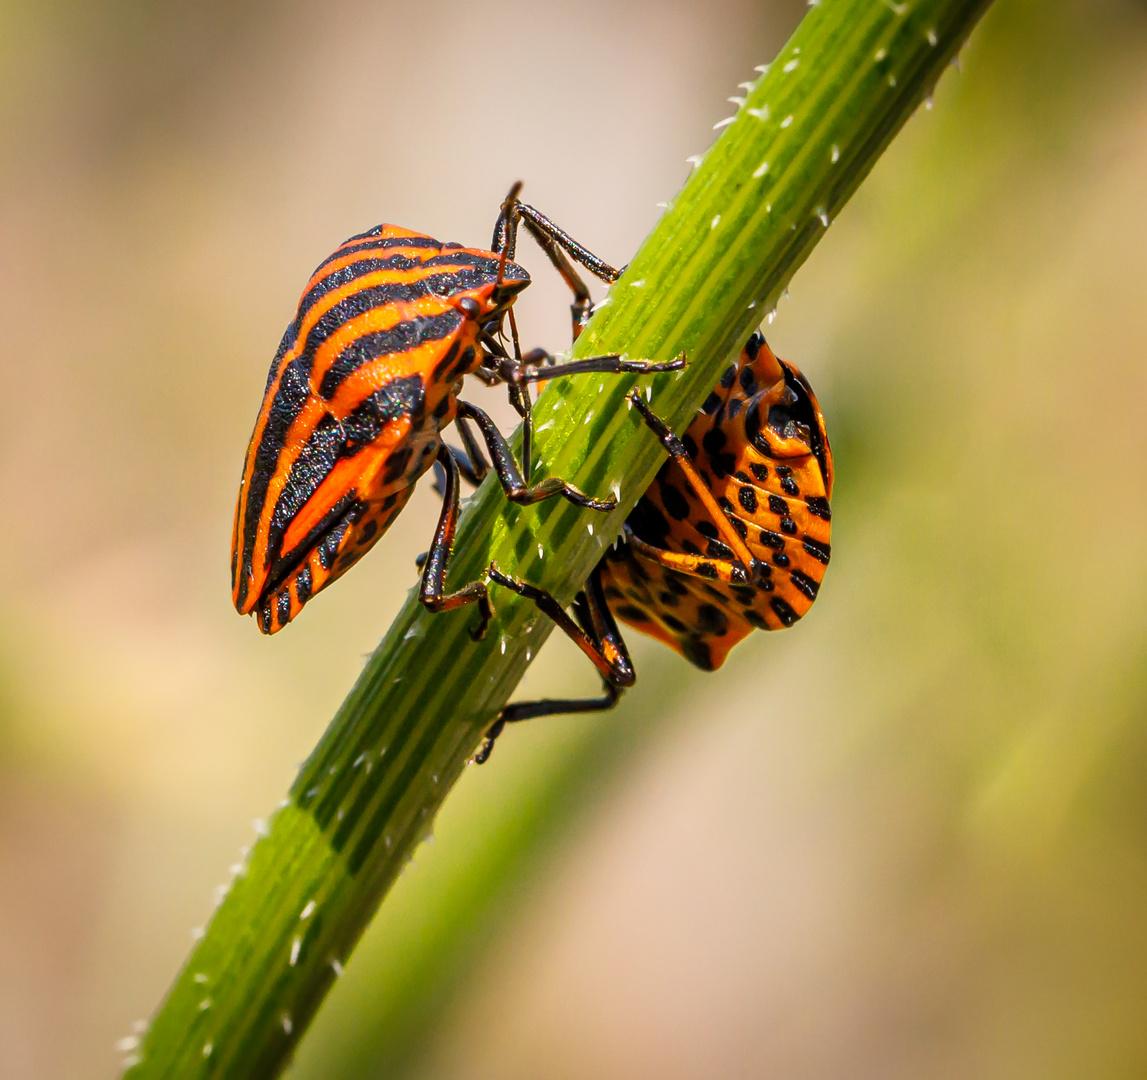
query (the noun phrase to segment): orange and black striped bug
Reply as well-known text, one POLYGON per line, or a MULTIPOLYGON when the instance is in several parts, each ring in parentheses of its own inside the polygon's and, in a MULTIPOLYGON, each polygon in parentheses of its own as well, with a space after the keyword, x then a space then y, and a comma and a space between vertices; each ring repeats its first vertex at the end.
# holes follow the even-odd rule
POLYGON ((556 476, 531 486, 529 383, 562 375, 674 370, 683 364, 631 361, 614 354, 561 363, 540 349, 521 357, 511 305, 530 281, 527 271, 513 261, 519 223, 534 237, 574 292, 575 324, 587 318, 591 298, 571 259, 605 282, 613 282, 620 272, 598 259, 531 206, 519 202, 516 183, 499 212, 491 250, 463 247, 392 225, 381 225, 346 240, 312 275, 275 355, 245 461, 234 522, 232 557, 233 601, 240 614, 253 613, 263 633, 275 633, 295 617, 312 596, 344 573, 372 547, 407 502, 418 478, 437 461, 446 471, 445 501, 422 577, 419 599, 433 612, 476 602, 481 616, 473 636, 481 637, 492 614, 485 582, 476 581, 448 594, 445 579, 459 507, 459 469, 476 483, 489 470, 467 421, 477 424, 506 497, 522 506, 556 496, 595 510, 609 511, 617 500, 591 498, 556 476), (522 469, 486 412, 458 398, 465 375, 508 385, 510 399, 525 421, 522 469), (445 446, 440 431, 455 421, 469 455, 445 446), (499 341, 507 315, 512 333, 513 354, 499 341))
POLYGON ((772 630, 790 627, 808 611, 817 596, 829 558, 833 463, 823 415, 811 387, 797 368, 776 358, 760 333, 755 332, 680 439, 633 392, 628 398, 670 455, 626 522, 620 540, 607 550, 572 604, 573 617, 546 591, 490 568, 491 579, 534 601, 596 664, 606 689, 601 698, 516 703, 506 707, 495 722, 475 760, 484 762, 504 724, 545 715, 609 709, 635 680, 635 672, 616 619, 660 640, 705 671, 721 667, 732 647, 755 629, 772 630))

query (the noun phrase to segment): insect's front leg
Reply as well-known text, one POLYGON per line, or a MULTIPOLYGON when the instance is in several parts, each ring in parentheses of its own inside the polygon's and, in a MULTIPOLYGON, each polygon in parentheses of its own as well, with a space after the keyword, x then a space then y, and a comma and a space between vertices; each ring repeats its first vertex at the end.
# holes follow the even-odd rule
POLYGON ((707 511, 714 525, 724 538, 725 546, 735 558, 731 559, 710 559, 659 551, 630 535, 630 540, 638 550, 669 568, 735 583, 761 583, 769 569, 753 556, 746 543, 699 474, 682 441, 648 406, 635 391, 626 398, 638 411, 646 425, 655 435, 683 473, 695 496, 707 511))
POLYGON ((472 419, 479 427, 506 497, 518 505, 529 505, 559 495, 576 505, 605 512, 613 510, 618 505, 615 496, 602 500, 591 498, 566 481, 555 477, 548 478, 537 485, 529 486, 521 474, 505 439, 492 420, 483 410, 467 402, 458 401, 458 416, 463 419, 472 419))
POLYGON ((506 381, 524 383, 543 381, 569 375, 592 373, 619 374, 650 374, 682 370, 688 365, 684 353, 669 361, 631 359, 620 354, 606 354, 569 361, 562 361, 541 349, 533 350, 519 361, 503 360, 497 368, 506 381))
POLYGON ((500 209, 490 248, 507 259, 515 258, 518 226, 523 223, 561 276, 573 294, 571 309, 574 339, 578 336, 592 313, 592 299, 587 286, 570 261, 571 257, 604 282, 613 283, 621 273, 589 251, 534 208, 519 201, 518 196, 522 186, 520 181, 513 185, 500 209))

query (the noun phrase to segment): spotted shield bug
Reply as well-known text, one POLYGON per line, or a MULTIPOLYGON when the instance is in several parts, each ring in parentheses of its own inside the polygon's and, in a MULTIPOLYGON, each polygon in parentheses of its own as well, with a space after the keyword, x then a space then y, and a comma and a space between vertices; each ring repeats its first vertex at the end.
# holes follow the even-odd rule
POLYGON ((635 393, 628 398, 671 456, 626 521, 621 539, 605 553, 574 601, 572 619, 548 592, 491 568, 491 579, 534 601, 596 664, 606 689, 603 698, 525 702, 509 705, 494 723, 476 760, 485 760, 504 724, 537 716, 611 708, 636 676, 616 619, 660 640, 705 671, 719 669, 731 648, 755 629, 773 630, 791 626, 812 607, 829 561, 833 462, 823 416, 811 387, 797 368, 776 358, 759 332, 753 334, 679 440, 635 393))

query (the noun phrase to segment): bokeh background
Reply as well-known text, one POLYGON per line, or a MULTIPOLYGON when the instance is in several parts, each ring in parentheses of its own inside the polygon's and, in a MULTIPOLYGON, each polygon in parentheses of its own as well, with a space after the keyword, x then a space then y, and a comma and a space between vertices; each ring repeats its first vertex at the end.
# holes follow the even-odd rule
MULTIPOLYGON (((323 1008, 294 1065, 297 1078, 361 1078, 1133 1077, 1147 1072, 1147 362, 1147 6, 1135 0, 998 0, 955 70, 907 127, 800 272, 768 335, 778 353, 799 363, 822 397, 838 462, 833 562, 817 607, 794 631, 747 640, 718 674, 702 675, 656 644, 634 642, 642 680, 613 716, 553 719, 509 733, 488 766, 468 772, 323 1008)), ((551 4, 266 3, 0 2, 0 635, 0 1074, 10 1078, 114 1077, 136 1022, 155 1008, 260 818, 279 800, 412 583, 437 511, 428 484, 372 556, 270 640, 230 609, 227 547, 239 467, 273 351, 310 269, 346 236, 386 219, 469 244, 487 244, 499 198, 521 176, 529 199, 614 263, 634 252, 753 66, 768 60, 804 12, 800 0, 551 4)), ((561 347, 568 334, 567 299, 536 252, 522 251, 537 281, 519 308, 527 341, 561 347)), ((590 667, 555 635, 520 691, 531 696, 593 689, 590 667)))

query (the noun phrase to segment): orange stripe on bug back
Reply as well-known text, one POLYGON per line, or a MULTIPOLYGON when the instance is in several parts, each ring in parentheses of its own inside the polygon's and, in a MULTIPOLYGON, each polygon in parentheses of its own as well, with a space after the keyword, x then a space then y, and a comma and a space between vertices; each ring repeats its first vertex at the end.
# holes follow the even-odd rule
POLYGON ((431 463, 434 457, 414 455, 411 465, 422 464, 426 467, 404 473, 385 486, 376 481, 388 455, 411 434, 411 417, 400 417, 385 425, 372 445, 375 452, 341 460, 292 521, 279 552, 269 552, 270 527, 277 504, 290 475, 291 468, 322 417, 329 414, 341 421, 372 393, 393 380, 413 375, 423 378, 425 395, 423 417, 434 417, 435 433, 454 419, 454 403, 440 415, 433 416, 443 396, 451 394, 455 380, 478 364, 481 355, 477 348, 477 324, 466 320, 452 336, 433 340, 415 348, 379 357, 347 376, 329 403, 314 392, 325 371, 344 348, 363 334, 390 327, 420 315, 439 314, 453 307, 440 297, 427 297, 413 302, 388 305, 368 311, 340 327, 316 352, 310 394, 287 432, 268 485, 259 522, 246 608, 250 608, 269 577, 272 553, 276 559, 286 557, 296 543, 300 543, 349 490, 354 489, 362 498, 379 498, 414 482, 431 463), (426 375, 456 345, 460 359, 468 346, 475 346, 473 361, 443 386, 427 380, 426 375))
POLYGON ((341 576, 369 551, 404 507, 413 492, 412 487, 388 496, 383 502, 366 505, 358 521, 347 524, 333 556, 325 567, 318 547, 311 551, 304 563, 287 577, 280 586, 258 602, 252 613, 264 633, 274 634, 294 618, 310 598, 341 576), (300 589, 304 580, 308 583, 305 589, 300 589))
POLYGON ((395 490, 410 486, 409 483, 390 485, 389 490, 384 490, 378 482, 378 477, 394 447, 407 437, 412 426, 410 416, 402 416, 385 425, 379 437, 353 457, 341 459, 291 521, 283 536, 281 556, 287 558, 291 553, 350 491, 354 491, 359 499, 366 501, 376 501, 395 490))
MULTIPOLYGON (((249 488, 255 465, 255 452, 264 435, 271 408, 280 385, 283 371, 304 349, 309 334, 320 319, 337 304, 359 292, 365 287, 387 284, 394 280, 395 270, 384 270, 362 276, 332 290, 317 301, 309 308, 303 321, 298 327, 293 345, 282 357, 273 376, 269 381, 249 445, 241 484, 239 505, 243 507, 241 514, 242 520, 237 519, 236 538, 245 530, 246 503, 245 494, 249 488)), ((313 276, 303 293, 300 302, 314 286, 329 276, 331 270, 329 264, 313 276)), ((420 280, 426 273, 421 267, 407 273, 406 280, 420 280)), ((406 230, 395 230, 395 235, 412 236, 424 239, 432 239, 406 230)), ((410 249, 414 251, 427 251, 428 257, 439 253, 431 249, 410 249)), ((360 255, 347 256, 345 264, 357 261, 360 255)), ((374 310, 386 311, 391 305, 384 305, 374 310)), ((312 379, 312 388, 317 385, 312 379)))
MULTIPOLYGON (((459 379, 475 370, 481 362, 482 354, 478 346, 477 323, 465 322, 448 338, 431 340, 398 353, 385 354, 363 365, 345 377, 328 403, 331 412, 340 419, 348 415, 369 396, 387 383, 413 375, 422 376, 427 413, 432 412, 444 394, 451 393, 459 379), (436 380, 431 377, 439 364, 456 345, 455 358, 451 366, 453 373, 448 381, 436 380), (463 368, 462 361, 468 348, 474 349, 469 361, 463 368)), ((451 421, 444 416, 439 426, 444 427, 451 421)))
MULTIPOLYGON (((393 246, 360 247, 340 255, 341 247, 317 269, 300 296, 305 297, 310 291, 335 272, 357 263, 373 259, 386 259, 396 255, 402 255, 411 260, 419 260, 420 264, 406 268, 392 267, 381 269, 376 273, 396 275, 394 281, 415 281, 430 273, 445 273, 466 268, 465 264, 443 263, 427 266, 426 262, 433 258, 448 257, 463 252, 494 258, 493 254, 476 249, 453 249, 393 246)), ((353 282, 367 281, 375 272, 354 278, 353 282)), ((430 239, 419 235, 419 239, 430 239)))
POLYGON ((434 240, 433 237, 396 225, 383 223, 377 227, 378 231, 349 238, 335 249, 335 253, 352 246, 376 240, 382 241, 394 239, 434 240))
MULTIPOLYGON (((412 315, 412 308, 420 305, 423 313, 442 313, 450 307, 441 298, 431 297, 414 305, 390 304, 371 309, 338 327, 315 352, 308 397, 292 421, 283 439, 283 446, 268 482, 267 493, 261 509, 252 569, 252 584, 256 592, 260 591, 268 573, 267 548, 271 518, 295 460, 322 417, 330 413, 341 420, 374 389, 383 383, 368 389, 360 385, 360 394, 353 402, 343 395, 338 406, 321 398, 317 392, 323 375, 346 347, 365 334, 392 328, 412 315)), ((382 358, 382 368, 392 356, 396 372, 404 369, 407 353, 395 353, 382 358)), ((270 387, 259 417, 262 422, 269 415, 275 389, 270 387)), ((247 476, 253 472, 256 456, 250 451, 247 476)), ((300 329, 300 341, 305 338, 300 329)))
MULTIPOLYGON (((348 347, 364 336, 393 329, 403 323, 444 314, 455 309, 456 305, 439 296, 427 296, 408 302, 393 302, 370 309, 344 323, 328 336, 315 352, 310 377, 312 393, 318 397, 323 378, 348 347)), ((334 402, 341 397, 337 391, 329 403, 337 415, 342 408, 348 413, 368 394, 393 378, 426 370, 426 346, 448 348, 454 337, 447 339, 433 339, 422 346, 381 354, 347 375, 339 389, 351 380, 364 392, 348 397, 346 405, 335 406, 334 402), (367 381, 361 377, 365 370, 376 372, 376 378, 367 381), (366 390, 368 381, 374 384, 366 390)))

